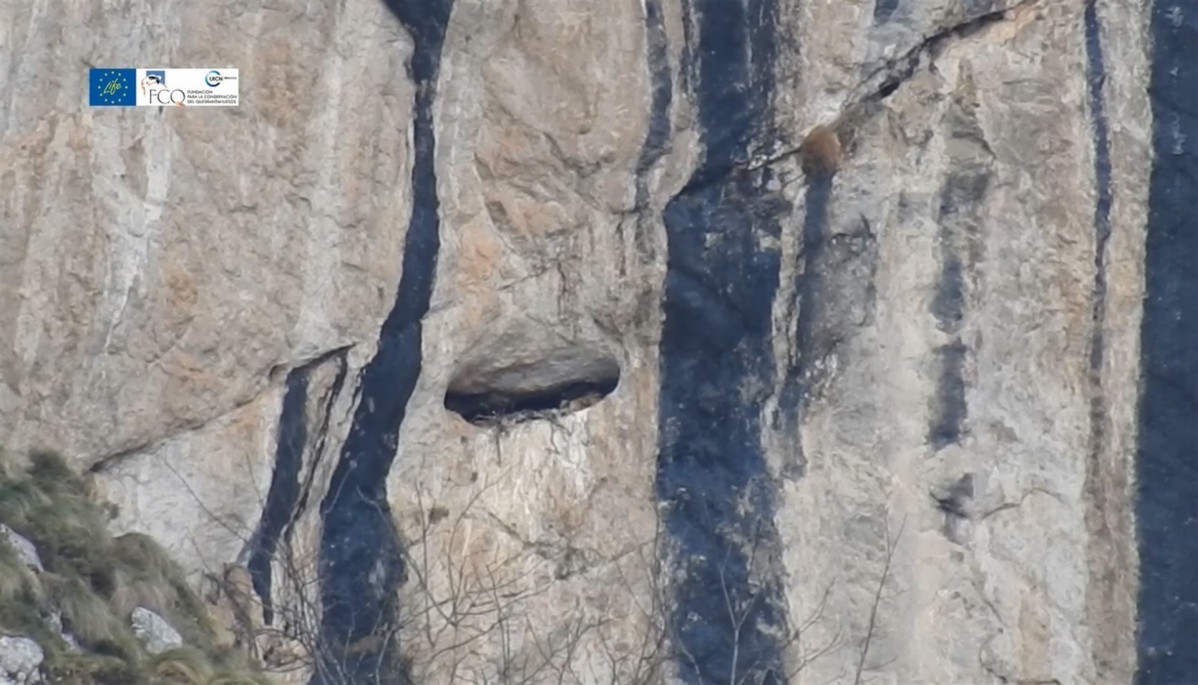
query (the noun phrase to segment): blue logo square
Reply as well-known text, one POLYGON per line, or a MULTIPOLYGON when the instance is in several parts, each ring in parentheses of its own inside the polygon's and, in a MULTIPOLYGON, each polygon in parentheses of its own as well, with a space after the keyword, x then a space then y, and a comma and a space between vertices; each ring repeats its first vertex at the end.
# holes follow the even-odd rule
POLYGON ((136 69, 130 68, 90 68, 89 73, 89 105, 94 106, 136 106, 136 92, 134 84, 136 77, 136 69))

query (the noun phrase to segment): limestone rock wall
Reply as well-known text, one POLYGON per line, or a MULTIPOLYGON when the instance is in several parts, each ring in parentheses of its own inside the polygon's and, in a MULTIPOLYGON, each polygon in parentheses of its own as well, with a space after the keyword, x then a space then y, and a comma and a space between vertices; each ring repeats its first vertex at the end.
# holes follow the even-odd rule
POLYGON ((154 444, 204 425, 269 392, 289 366, 374 333, 394 293, 407 197, 400 191, 408 166, 407 122, 412 85, 390 75, 402 73, 406 52, 395 44, 403 34, 384 7, 369 2, 304 12, 264 8, 247 13, 240 2, 198 8, 150 3, 129 9, 125 19, 102 18, 101 6, 12 2, 3 7, 5 86, 36 95, 12 99, 0 125, 5 134, 3 314, 5 337, 2 428, 11 449, 49 441, 76 455, 84 468, 124 453, 138 454, 154 444), (90 65, 137 63, 144 58, 169 63, 236 63, 264 87, 253 101, 215 117, 180 117, 181 111, 87 109, 77 77, 90 65), (71 61, 74 77, 46 78, 71 61))
POLYGON ((0 4, 0 246, 0 439, 8 450, 53 446, 93 474, 120 510, 112 525, 157 536, 200 578, 233 562, 248 567, 269 624, 294 627, 297 612, 322 619, 329 661, 373 683, 391 634, 417 682, 556 682, 854 682, 860 670, 873 683, 1127 682, 1148 673, 1136 632, 1140 538, 1135 523, 1143 304, 1152 171, 1164 153, 1190 160, 1184 119, 1150 108, 1154 31, 1188 31, 1193 19, 1164 2, 845 2, 757 0, 509 0, 351 0, 323 5, 129 3, 119 12, 50 1, 0 4), (243 102, 239 109, 88 109, 81 82, 86 65, 237 66, 243 102))

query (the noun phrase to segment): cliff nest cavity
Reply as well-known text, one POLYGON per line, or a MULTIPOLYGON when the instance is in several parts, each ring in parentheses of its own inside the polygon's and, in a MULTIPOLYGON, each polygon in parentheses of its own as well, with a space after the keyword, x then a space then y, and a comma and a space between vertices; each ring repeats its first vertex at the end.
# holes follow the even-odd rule
POLYGON ((570 342, 562 339, 537 341, 524 332, 499 336, 476 346, 455 371, 445 395, 444 406, 474 424, 483 425, 503 420, 522 421, 575 412, 592 406, 615 389, 620 379, 620 366, 616 359, 593 344, 570 342))

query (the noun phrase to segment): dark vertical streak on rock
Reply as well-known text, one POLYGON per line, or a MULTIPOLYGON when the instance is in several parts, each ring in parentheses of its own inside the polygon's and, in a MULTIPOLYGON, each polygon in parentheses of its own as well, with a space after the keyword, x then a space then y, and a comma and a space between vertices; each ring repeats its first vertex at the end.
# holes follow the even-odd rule
POLYGON ((832 174, 822 174, 814 177, 809 181, 806 196, 806 209, 802 230, 802 258, 804 267, 796 285, 799 303, 799 313, 797 318, 794 339, 800 348, 800 365, 804 358, 818 357, 823 350, 817 350, 817 330, 816 323, 818 302, 824 293, 824 275, 818 267, 824 258, 829 209, 832 193, 832 174))
POLYGON ((307 510, 309 496, 312 494, 316 476, 324 453, 333 406, 342 391, 348 372, 348 365, 346 357, 347 347, 337 353, 338 368, 333 380, 321 401, 322 407, 320 425, 316 433, 311 458, 300 489, 299 499, 295 507, 295 513, 289 522, 285 535, 289 538, 296 517, 307 510))
POLYGON ((336 380, 323 402, 324 414, 322 422, 315 433, 315 440, 311 440, 307 424, 311 377, 314 372, 332 358, 339 361, 338 380, 345 377, 345 348, 340 348, 295 368, 289 373, 285 383, 286 388, 277 431, 276 454, 272 477, 257 529, 250 540, 247 566, 254 589, 261 601, 265 625, 273 623, 272 579, 272 564, 281 538, 305 507, 310 478, 301 484, 300 478, 308 445, 315 444, 311 454, 318 455, 322 448, 328 424, 328 409, 340 388, 340 382, 336 380))
POLYGON ((1091 648, 1098 678, 1105 681, 1126 680, 1119 663, 1129 652, 1130 640, 1126 630, 1114 617, 1126 614, 1130 606, 1121 599, 1125 590, 1119 577, 1121 568, 1126 568, 1129 549, 1123 544, 1130 536, 1123 508, 1119 503, 1127 485, 1126 473, 1113 457, 1119 452, 1108 449, 1108 412, 1103 381, 1107 279, 1105 260, 1111 229, 1112 189, 1109 128, 1105 107, 1104 87, 1106 72, 1096 0, 1088 0, 1083 11, 1088 99, 1094 149, 1094 171, 1096 198, 1093 220, 1095 242, 1094 269, 1091 297, 1092 315, 1088 365, 1088 380, 1090 433, 1085 478, 1088 567, 1091 575, 1087 591, 1090 614, 1108 617, 1107 626, 1100 626, 1093 632, 1091 648))
POLYGON ((965 275, 968 244, 972 237, 968 235, 976 220, 974 216, 989 184, 990 173, 973 168, 960 168, 951 172, 942 189, 938 220, 940 231, 939 239, 942 259, 941 273, 931 307, 939 329, 946 333, 955 334, 959 332, 964 318, 966 290, 965 275))
POLYGON ((1110 215, 1112 205, 1110 143, 1103 91, 1106 74, 1100 38, 1100 31, 1095 0, 1086 3, 1084 14, 1088 93, 1093 130, 1095 179, 1097 198, 1094 217, 1095 247, 1094 261, 1095 273, 1092 291, 1092 311, 1093 323, 1090 349, 1089 368, 1093 403, 1091 417, 1093 430, 1100 431, 1095 436, 1095 446, 1103 439, 1103 424, 1105 412, 1101 388, 1101 368, 1104 356, 1104 317, 1107 286, 1105 255, 1111 232, 1110 215))
POLYGON ((668 56, 668 43, 664 23, 661 0, 645 0, 646 21, 646 60, 650 81, 651 99, 647 134, 637 163, 635 179, 635 204, 637 211, 637 249, 647 259, 653 258, 649 240, 646 211, 650 202, 648 174, 664 153, 670 132, 669 112, 672 100, 673 83, 668 56))
POLYGON ((963 372, 968 349, 958 338, 950 343, 937 348, 936 353, 940 368, 937 393, 934 399, 932 424, 929 429, 928 441, 935 448, 939 449, 956 442, 960 439, 962 426, 966 415, 965 385, 963 372))
POLYGON ((279 539, 287 522, 294 513, 299 497, 299 475, 302 468, 304 448, 307 442, 307 429, 305 412, 307 401, 309 366, 294 368, 287 376, 285 393, 278 427, 275 463, 272 478, 257 530, 251 542, 251 552, 247 565, 254 589, 261 601, 265 625, 270 625, 273 620, 273 610, 271 597, 272 573, 271 565, 279 539))
POLYGON ((1198 419, 1198 233, 1198 213, 1192 208, 1198 193, 1198 49, 1198 13, 1191 3, 1156 0, 1151 13, 1152 68, 1149 89, 1153 114, 1154 166, 1150 177, 1145 266, 1145 295, 1141 335, 1141 393, 1139 413, 1136 513, 1140 567, 1137 646, 1138 666, 1135 682, 1139 685, 1167 685, 1193 681, 1198 671, 1198 499, 1194 496, 1198 475, 1198 419))
MULTIPOLYGON (((670 133, 669 109, 671 103, 673 86, 668 57, 668 45, 661 5, 661 0, 645 0, 647 45, 647 66, 650 78, 651 102, 648 130, 637 165, 638 180, 643 180, 643 176, 662 155, 670 133)), ((638 186, 638 197, 648 194, 638 186)))
POLYGON ((692 0, 680 0, 681 19, 683 34, 683 43, 680 54, 679 74, 680 86, 686 92, 693 92, 696 81, 694 53, 695 46, 694 35, 694 28, 695 16, 692 5, 692 0))
POLYGON ((674 601, 668 621, 681 678, 687 683, 784 683, 782 649, 777 636, 785 631, 778 539, 773 523, 777 488, 768 472, 761 442, 761 409, 776 376, 771 346, 773 301, 778 285, 779 252, 765 243, 779 239, 779 216, 788 209, 784 200, 767 189, 772 173, 768 168, 740 172, 755 145, 769 144, 775 9, 772 1, 693 0, 697 42, 687 48, 696 60, 693 86, 705 157, 685 188, 668 203, 663 213, 668 242, 661 357, 659 457, 655 492, 665 507, 666 530, 675 549, 671 556, 674 601))
POLYGON ((396 453, 400 426, 421 369, 422 319, 429 309, 439 246, 439 222, 435 170, 435 134, 432 108, 442 45, 452 4, 451 0, 390 0, 386 3, 415 41, 408 71, 416 86, 413 120, 412 208, 404 245, 402 274, 393 308, 383 323, 375 356, 360 372, 357 409, 321 509, 323 524, 321 555, 322 658, 313 682, 328 682, 334 673, 343 673, 357 683, 404 682, 408 679, 393 659, 395 650, 391 637, 399 622, 397 590, 407 577, 400 540, 387 501, 386 480, 396 453))
POLYGON ((960 254, 949 247, 948 231, 942 224, 941 231, 942 256, 941 273, 931 307, 939 328, 946 332, 954 333, 958 330, 964 314, 964 268, 960 254))
POLYGON ((791 452, 784 461, 783 476, 794 480, 805 473, 806 463, 803 453, 799 425, 800 417, 806 408, 810 389, 815 381, 813 360, 821 358, 828 350, 817 350, 819 300, 825 287, 821 267, 833 181, 833 173, 818 173, 808 179, 802 229, 802 242, 795 274, 796 312, 792 305, 786 319, 795 321, 792 333, 793 351, 787 367, 774 421, 775 428, 780 429, 790 442, 791 452))
MULTIPOLYGON (((955 336, 959 333, 964 314, 965 281, 962 255, 957 244, 955 216, 963 204, 968 206, 968 180, 958 175, 951 175, 943 189, 938 220, 940 228, 941 272, 931 306, 939 329, 955 336)), ((954 337, 954 342, 936 349, 937 360, 940 367, 936 393, 932 400, 932 414, 927 439, 934 449, 940 449, 959 440, 966 412, 963 373, 966 350, 959 337, 954 337)))
POLYGON ((950 117, 950 171, 941 190, 938 219, 941 254, 941 272, 930 308, 940 330, 953 337, 951 342, 936 349, 939 372, 936 394, 931 398, 931 415, 927 441, 936 450, 960 440, 967 413, 964 373, 968 351, 960 336, 966 310, 967 274, 977 257, 978 212, 989 185, 992 173, 979 159, 986 148, 981 132, 969 108, 958 100, 950 117))

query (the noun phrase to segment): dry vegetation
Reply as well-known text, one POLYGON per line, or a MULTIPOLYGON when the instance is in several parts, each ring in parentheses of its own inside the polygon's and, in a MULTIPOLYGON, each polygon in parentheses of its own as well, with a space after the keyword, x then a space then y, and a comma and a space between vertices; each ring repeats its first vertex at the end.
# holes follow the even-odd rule
MULTIPOLYGON (((242 642, 273 672, 321 670, 323 684, 354 685, 362 681, 345 665, 359 646, 398 658, 381 660, 387 673, 375 673, 368 683, 514 684, 603 682, 612 685, 657 685, 682 661, 694 660, 671 639, 669 615, 672 597, 661 525, 623 563, 611 566, 618 576, 612 589, 632 597, 636 617, 630 622, 597 616, 556 594, 551 574, 542 581, 529 582, 528 556, 471 556, 460 543, 480 492, 456 515, 423 498, 418 490, 419 530, 404 546, 408 580, 402 591, 404 613, 399 624, 379 627, 364 645, 330 645, 321 640, 316 554, 284 535, 274 559, 276 589, 273 626, 261 624, 262 604, 237 566, 226 567, 221 593, 237 604, 242 642), (449 525, 436 532, 441 520, 449 525)), ((800 672, 842 646, 846 637, 836 630, 830 639, 813 643, 811 636, 836 621, 826 613, 831 587, 827 587, 816 607, 777 638, 791 659, 784 674, 750 663, 739 664, 730 685, 747 685, 760 682, 795 682, 800 672)), ((865 683, 866 661, 875 634, 882 591, 887 584, 896 539, 887 540, 886 566, 879 581, 856 671, 848 676, 855 683, 865 683)), ((740 631, 752 608, 725 590, 730 624, 740 631)))
MULTIPOLYGON (((112 538, 105 527, 109 512, 93 498, 88 483, 52 453, 34 453, 22 467, 0 458, 0 521, 35 543, 46 570, 38 574, 24 567, 13 548, 0 541, 0 633, 33 637, 47 653, 42 672, 54 683, 132 685, 174 683, 193 685, 250 685, 270 682, 257 668, 276 674, 322 672, 325 684, 350 685, 361 675, 343 667, 359 648, 398 657, 379 660, 389 673, 377 673, 371 683, 466 683, 609 682, 615 685, 657 684, 685 654, 671 647, 668 616, 671 596, 660 525, 624 563, 613 566, 625 591, 638 595, 635 621, 614 623, 576 607, 555 612, 560 620, 543 623, 548 604, 559 602, 549 577, 542 583, 518 582, 529 570, 518 558, 479 559, 463 552, 464 526, 481 491, 456 515, 418 495, 419 531, 404 544, 408 581, 404 590, 402 623, 373 630, 370 645, 326 645, 320 627, 318 556, 292 528, 285 533, 274 556, 275 586, 272 625, 263 624, 263 606, 242 566, 231 564, 210 576, 215 594, 207 604, 225 608, 217 626, 203 603, 187 586, 179 569, 149 537, 133 534, 112 538), (130 629, 129 614, 138 605, 158 613, 183 635, 186 646, 156 656, 147 654, 130 629), (82 650, 72 650, 47 618, 56 611, 82 650), (234 640, 223 640, 217 635, 232 629, 234 640)), ((813 612, 778 638, 795 660, 781 677, 788 681, 841 644, 839 631, 828 644, 807 644, 809 632, 826 620, 827 591, 813 612)), ((861 683, 876 626, 878 608, 897 540, 890 539, 853 682, 861 683)), ((768 674, 748 663, 736 669, 736 684, 768 679, 768 674)), ((739 628, 750 612, 727 595, 730 622, 739 628)))
POLYGON ((251 685, 269 682, 242 663, 234 652, 217 645, 212 624, 199 600, 186 585, 178 567, 152 539, 131 533, 114 538, 105 529, 109 511, 95 499, 87 480, 74 473, 58 454, 35 451, 24 465, 0 453, 0 521, 35 544, 45 570, 41 573, 27 568, 7 541, 0 538, 0 634, 30 637, 40 644, 47 656, 41 670, 49 682, 77 685, 138 685, 154 683, 196 685, 251 685), (130 613, 139 606, 157 613, 181 634, 186 646, 156 655, 148 654, 134 635, 130 623, 130 613), (59 615, 63 631, 78 641, 78 648, 69 645, 51 623, 59 615))

